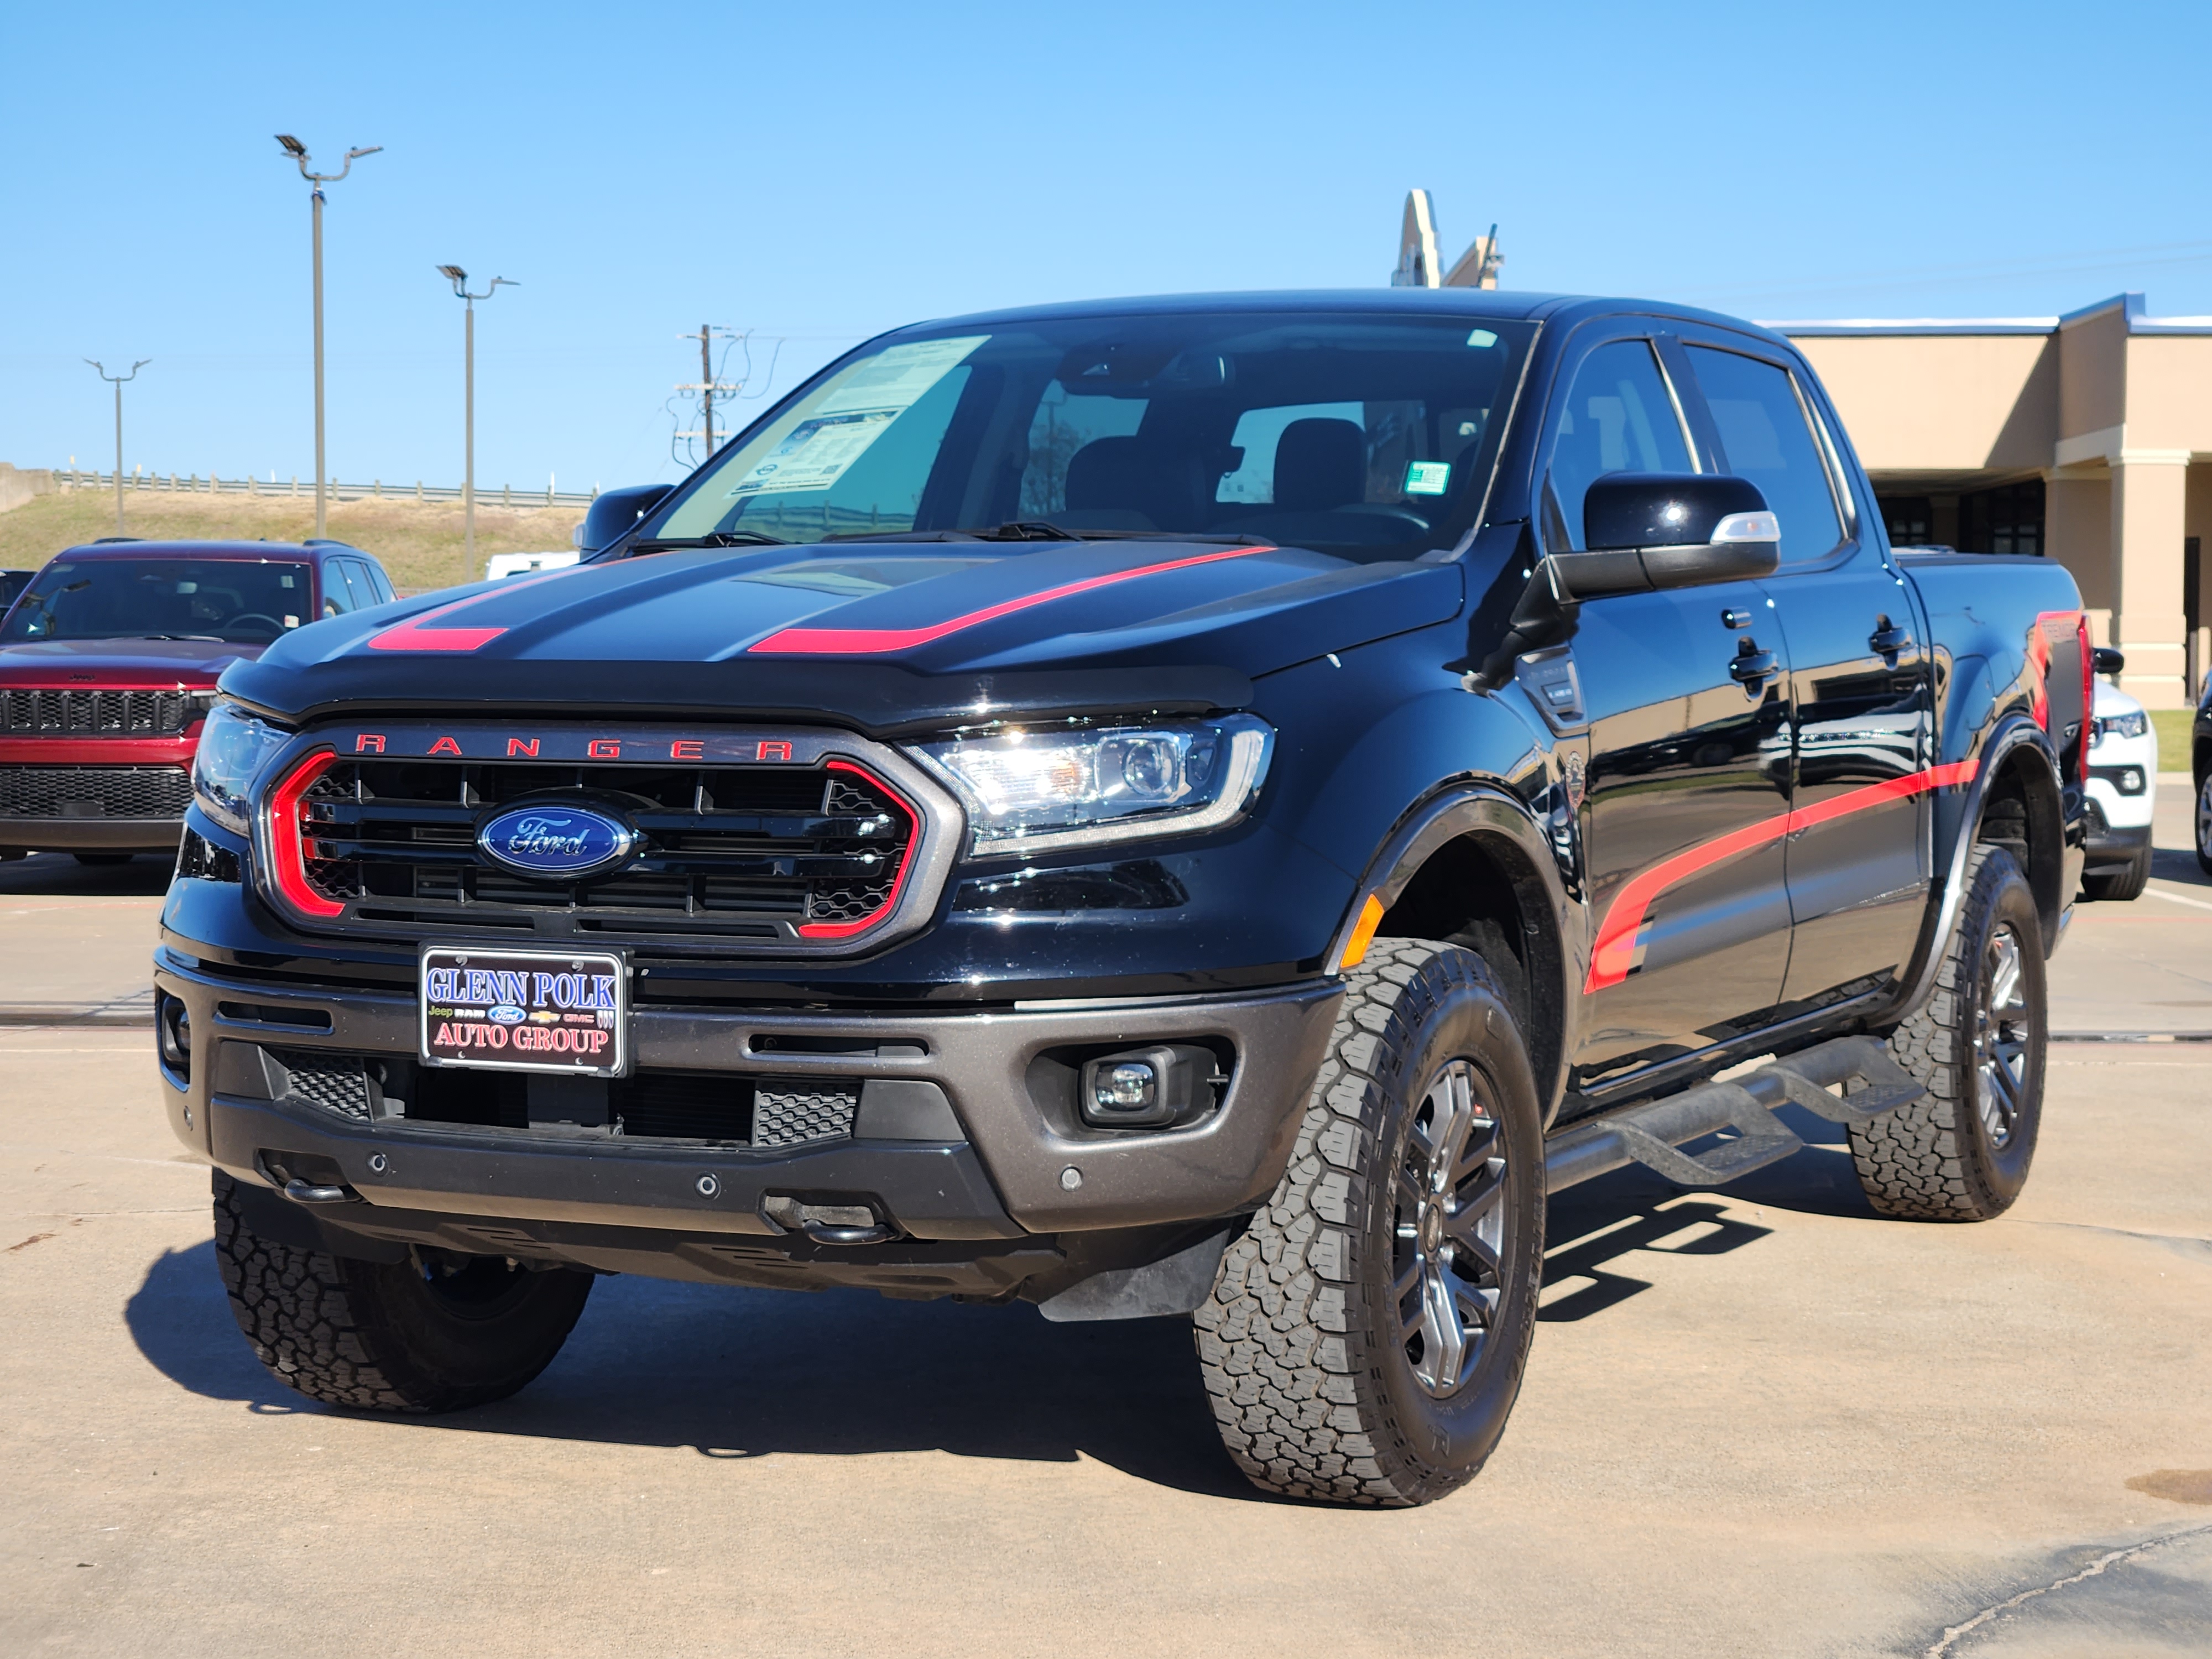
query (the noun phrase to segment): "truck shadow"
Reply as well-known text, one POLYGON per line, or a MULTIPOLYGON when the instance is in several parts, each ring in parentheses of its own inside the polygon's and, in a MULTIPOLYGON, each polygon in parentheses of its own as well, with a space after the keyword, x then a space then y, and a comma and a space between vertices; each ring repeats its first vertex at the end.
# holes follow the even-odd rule
MULTIPOLYGON (((1269 1502, 1231 1465, 1217 1437, 1186 1322, 1167 1319, 1076 1325, 1048 1323, 1028 1308, 893 1302, 861 1291, 794 1293, 623 1278, 601 1279, 574 1334, 552 1367, 513 1401, 420 1422, 421 1426, 588 1442, 691 1448, 703 1456, 733 1461, 772 1455, 838 1456, 937 1449, 961 1456, 1066 1463, 1088 1456, 1147 1482, 1206 1496, 1269 1502)), ((263 1370, 235 1328, 218 1279, 211 1243, 157 1258, 125 1311, 130 1331, 146 1359, 182 1387, 208 1398, 238 1401, 253 1412, 344 1414, 289 1392, 263 1370)))
MULTIPOLYGON (((571 1339, 547 1372, 513 1401, 420 1422, 420 1427, 610 1443, 691 1448, 702 1456, 735 1461, 772 1455, 834 1456, 940 1449, 957 1456, 1068 1463, 1087 1456, 1149 1483, 1205 1496, 1273 1503, 1243 1480, 1219 1446, 1186 1322, 1173 1319, 1054 1325, 1028 1307, 896 1302, 858 1291, 793 1293, 620 1277, 600 1279, 571 1339)), ((1543 1321, 1589 1319, 1651 1287, 1634 1272, 1637 1252, 1721 1255, 1757 1242, 1771 1231, 1741 1219, 1742 1192, 1686 1194, 1638 1170, 1622 1170, 1562 1195, 1553 1205, 1543 1321)), ((210 1243, 158 1257, 125 1306, 126 1324, 143 1358, 184 1389, 259 1413, 347 1415, 286 1390, 256 1360, 231 1319, 210 1243)), ((1753 1200, 1783 1208, 1829 1208, 1830 1158, 1856 1195, 1847 1155, 1815 1146, 1764 1173, 1776 1194, 1753 1200)))

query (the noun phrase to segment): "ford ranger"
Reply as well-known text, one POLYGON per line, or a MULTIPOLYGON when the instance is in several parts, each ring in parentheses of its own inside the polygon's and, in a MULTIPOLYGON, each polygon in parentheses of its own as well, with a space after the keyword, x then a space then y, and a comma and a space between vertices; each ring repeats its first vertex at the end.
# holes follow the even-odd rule
POLYGON ((355 612, 291 634, 222 675, 155 961, 160 1071, 175 1134, 213 1165, 217 1255, 238 1323, 274 1374, 309 1397, 366 1411, 444 1412, 508 1395, 552 1360, 600 1274, 1036 1304, 1049 1320, 1186 1317, 1227 1449, 1263 1488, 1352 1504, 1422 1504, 1470 1479, 1504 1431, 1534 1330, 1547 1194, 1634 1163, 1686 1188, 1717 1187, 1799 1150, 1805 1111, 1840 1125, 1874 1211, 1922 1222, 1988 1218, 2021 1191, 2038 1139, 2046 1034, 2045 969, 2081 878, 2091 653, 2075 584, 2048 560, 1896 553, 1830 400, 1788 340, 1741 321, 1662 304, 1454 290, 1153 299, 1013 311, 905 328, 859 347, 799 388, 580 566, 355 612))

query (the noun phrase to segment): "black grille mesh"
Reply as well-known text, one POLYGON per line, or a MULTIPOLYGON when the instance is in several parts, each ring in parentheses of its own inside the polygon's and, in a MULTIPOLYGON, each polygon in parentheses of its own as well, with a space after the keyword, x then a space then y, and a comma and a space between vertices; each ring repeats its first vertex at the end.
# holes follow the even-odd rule
POLYGON ((852 1136, 860 1092, 857 1085, 800 1084, 764 1081, 755 1090, 752 1141, 758 1147, 786 1146, 852 1136))
MULTIPOLYGON (((891 896, 915 826, 904 806, 861 774, 823 767, 734 766, 676 769, 627 765, 498 764, 348 758, 330 768, 308 791, 309 878, 325 896, 353 902, 362 920, 472 927, 547 911, 668 918, 731 933, 775 938, 792 925, 858 921, 880 908, 891 896), (492 813, 527 799, 586 805, 629 821, 640 836, 635 854, 611 871, 579 879, 536 877, 501 866, 475 846, 476 827, 492 813)), ((586 929, 620 925, 611 919, 578 921, 586 929)))
POLYGON ((183 692, 45 690, 10 690, 0 693, 0 734, 140 737, 181 734, 194 716, 195 697, 183 692))
POLYGON ((304 1102, 349 1119, 366 1122, 372 1116, 369 1088, 364 1060, 362 1056, 306 1050, 270 1048, 266 1051, 283 1066, 287 1077, 286 1097, 304 1102))
POLYGON ((130 767, 0 766, 0 817, 40 818, 180 819, 189 803, 191 791, 187 769, 176 766, 130 767))

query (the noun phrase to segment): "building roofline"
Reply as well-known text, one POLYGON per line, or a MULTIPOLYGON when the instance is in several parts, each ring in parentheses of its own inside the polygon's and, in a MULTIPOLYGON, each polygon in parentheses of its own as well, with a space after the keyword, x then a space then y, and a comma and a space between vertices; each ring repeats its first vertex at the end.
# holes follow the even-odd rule
POLYGON ((2153 318, 2147 314, 2146 296, 2140 291, 2125 292, 2058 316, 1971 319, 1847 319, 1762 322, 1762 326, 1792 338, 1910 337, 1919 336, 2047 336, 2118 312, 2124 318, 2125 333, 2131 335, 2212 335, 2212 317, 2153 318))

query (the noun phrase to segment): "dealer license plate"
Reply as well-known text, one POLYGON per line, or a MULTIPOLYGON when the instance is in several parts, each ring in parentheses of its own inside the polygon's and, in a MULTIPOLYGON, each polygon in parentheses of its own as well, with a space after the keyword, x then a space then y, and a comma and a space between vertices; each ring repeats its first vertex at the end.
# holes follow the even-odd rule
POLYGON ((431 1064, 612 1077, 628 1068, 628 975, 621 957, 603 951, 550 952, 432 946, 420 953, 420 1056, 431 1064))

